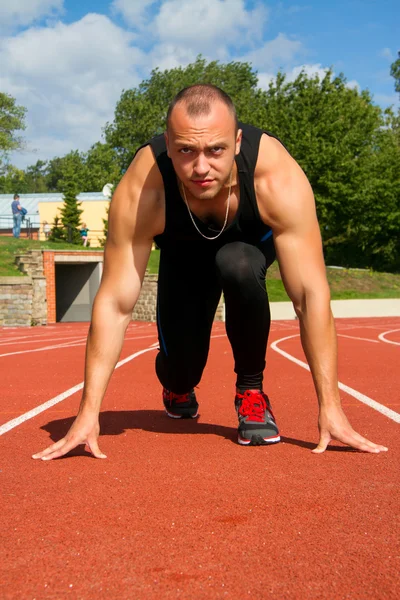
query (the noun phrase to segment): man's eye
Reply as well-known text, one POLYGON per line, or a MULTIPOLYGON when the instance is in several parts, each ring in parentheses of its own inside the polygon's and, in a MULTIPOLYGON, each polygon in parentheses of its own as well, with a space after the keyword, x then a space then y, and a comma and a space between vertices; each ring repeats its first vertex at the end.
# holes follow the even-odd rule
POLYGON ((179 151, 180 153, 184 154, 188 154, 192 151, 191 150, 190 148, 181 148, 179 151))
POLYGON ((212 150, 212 153, 217 154, 221 153, 223 149, 222 147, 214 147, 210 150, 212 150))

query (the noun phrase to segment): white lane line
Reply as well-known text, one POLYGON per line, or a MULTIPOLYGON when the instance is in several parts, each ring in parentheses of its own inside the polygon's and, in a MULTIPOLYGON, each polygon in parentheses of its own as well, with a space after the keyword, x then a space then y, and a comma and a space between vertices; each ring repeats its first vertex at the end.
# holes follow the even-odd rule
POLYGON ((338 338, 339 337, 342 337, 350 339, 365 341, 379 344, 379 341, 377 340, 366 338, 359 337, 346 335, 344 334, 337 333, 338 338))
POLYGON ((388 340, 384 337, 389 334, 400 331, 400 329, 393 329, 380 334, 378 337, 381 341, 391 344, 400 346, 400 342, 396 342, 391 340, 388 340))
POLYGON ((56 345, 48 346, 41 348, 17 351, 3 354, 0 354, 0 358, 10 356, 24 354, 44 351, 62 348, 71 348, 77 345, 82 345, 81 342, 85 342, 87 338, 82 338, 74 342, 68 342, 61 344, 56 345))
MULTIPOLYGON (((400 414, 390 409, 365 395, 338 381, 338 388, 365 404, 398 423, 400 423, 400 414)), ((310 368, 308 364, 300 360, 279 348, 277 345, 282 342, 299 336, 301 334, 297 334, 278 339, 270 345, 272 349, 294 363, 310 371, 310 368)))
POLYGON ((71 340, 71 342, 81 339, 80 336, 68 336, 66 337, 59 337, 42 339, 38 337, 31 337, 30 339, 22 341, 12 342, 4 341, 0 342, 0 346, 15 345, 27 344, 40 343, 45 343, 53 341, 57 341, 61 343, 63 342, 67 343, 67 340, 71 340))
MULTIPOLYGON (((79 391, 83 388, 85 382, 82 382, 44 403, 16 418, 0 426, 0 436, 28 420, 34 417, 79 391)), ((154 343, 153 345, 143 350, 137 352, 118 362, 115 368, 116 369, 122 366, 128 362, 145 353, 156 349, 154 343)))
MULTIPOLYGON (((67 342, 51 346, 46 346, 42 348, 38 348, 18 351, 0 354, 0 358, 14 355, 25 354, 50 350, 66 348, 71 348, 80 346, 84 346, 86 343, 87 337, 68 342, 67 342)), ((134 337, 128 337, 124 339, 128 341, 133 341, 146 338, 151 338, 156 337, 156 333, 151 335, 140 336, 134 337)))

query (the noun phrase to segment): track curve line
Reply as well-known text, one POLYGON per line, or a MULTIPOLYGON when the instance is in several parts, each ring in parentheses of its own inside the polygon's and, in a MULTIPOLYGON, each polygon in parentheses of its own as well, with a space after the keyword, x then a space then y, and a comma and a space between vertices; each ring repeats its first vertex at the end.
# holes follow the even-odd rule
POLYGON ((391 340, 388 340, 384 337, 389 334, 400 331, 400 329, 394 329, 381 333, 378 337, 379 339, 384 342, 395 345, 399 345, 400 347, 400 342, 396 342, 391 340))
MULTIPOLYGON (((397 423, 400 423, 400 414, 394 411, 352 388, 339 381, 338 386, 341 390, 352 396, 358 400, 389 418, 397 423)), ((275 341, 271 345, 272 349, 294 363, 309 371, 311 370, 308 364, 298 359, 292 355, 278 347, 278 344, 289 339, 300 337, 299 333, 294 335, 288 336, 275 341)))
MULTIPOLYGON (((28 420, 34 417, 69 397, 82 389, 84 385, 84 381, 69 389, 46 402, 8 422, 0 426, 0 436, 28 420)), ((139 356, 147 352, 157 349, 158 343, 152 345, 149 347, 133 354, 118 362, 114 369, 116 369, 139 356)))

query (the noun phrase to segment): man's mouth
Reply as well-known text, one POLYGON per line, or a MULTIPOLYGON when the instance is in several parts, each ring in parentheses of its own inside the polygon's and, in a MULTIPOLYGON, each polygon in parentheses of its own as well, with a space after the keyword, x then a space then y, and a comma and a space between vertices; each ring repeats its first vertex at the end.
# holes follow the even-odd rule
POLYGON ((206 179, 202 180, 191 180, 191 182, 201 187, 207 187, 213 183, 213 180, 211 179, 206 179))

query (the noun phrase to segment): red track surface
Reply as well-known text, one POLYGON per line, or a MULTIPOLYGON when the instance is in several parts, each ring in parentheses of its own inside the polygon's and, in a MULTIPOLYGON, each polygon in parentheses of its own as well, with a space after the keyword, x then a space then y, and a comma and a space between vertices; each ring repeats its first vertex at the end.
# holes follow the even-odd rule
MULTIPOLYGON (((201 409, 198 421, 177 421, 166 418, 162 410, 159 385, 154 372, 154 349, 117 368, 102 407, 100 447, 110 458, 96 461, 81 448, 68 457, 52 462, 33 461, 30 456, 64 434, 75 416, 80 396, 79 392, 1 435, 2 547, 0 598, 5 599, 136 599, 175 598, 194 599, 237 598, 316 599, 390 599, 399 598, 399 424, 345 393, 341 394, 346 413, 357 430, 374 441, 389 446, 389 452, 376 455, 357 453, 336 443, 323 456, 310 453, 317 441, 317 405, 309 372, 269 348, 265 387, 272 400, 284 443, 269 447, 239 447, 236 442, 236 416, 233 408, 234 380, 232 356, 222 323, 216 325, 209 362, 197 393, 201 409)), ((0 330, 0 354, 19 353, 0 357, 2 390, 1 423, 6 423, 80 383, 83 377, 84 341, 88 324, 67 325, 30 329, 0 330), (53 348, 69 342, 70 346, 53 348)), ((338 320, 339 339, 340 381, 400 414, 399 370, 400 318, 338 320), (379 333, 392 332, 378 340, 379 333)), ((136 323, 130 326, 121 359, 156 343, 156 326, 136 323)), ((272 323, 271 342, 298 333, 296 321, 272 323)), ((281 349, 304 361, 298 337, 278 343, 281 349)))

